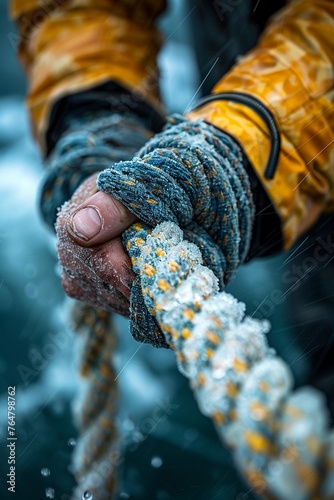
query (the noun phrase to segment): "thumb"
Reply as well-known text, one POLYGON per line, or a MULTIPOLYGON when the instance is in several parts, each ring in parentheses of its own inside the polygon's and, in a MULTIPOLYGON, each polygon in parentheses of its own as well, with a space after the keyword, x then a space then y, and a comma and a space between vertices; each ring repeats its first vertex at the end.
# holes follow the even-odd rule
POLYGON ((126 229, 137 220, 137 217, 133 214, 120 202, 107 193, 99 192, 89 198, 83 203, 77 207, 73 213, 68 218, 66 227, 70 237, 80 246, 87 247, 102 244, 120 235, 126 229))

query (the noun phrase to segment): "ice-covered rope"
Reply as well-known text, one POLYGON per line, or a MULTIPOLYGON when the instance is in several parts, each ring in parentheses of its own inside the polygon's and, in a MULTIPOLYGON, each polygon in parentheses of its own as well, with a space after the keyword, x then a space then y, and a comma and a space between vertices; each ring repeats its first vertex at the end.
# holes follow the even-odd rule
POLYGON ((136 338, 160 345, 168 344, 175 351, 179 370, 189 378, 202 412, 215 420, 220 435, 233 451, 236 463, 254 490, 268 498, 291 499, 291 495, 300 500, 334 497, 333 436, 327 428, 327 413, 322 395, 311 387, 292 392, 292 375, 289 368, 267 345, 265 334, 269 327, 268 323, 244 317, 244 306, 222 290, 246 256, 249 247, 254 210, 244 158, 239 148, 229 136, 202 122, 189 123, 183 118, 176 118, 164 131, 153 138, 132 161, 122 162, 101 173, 98 180, 99 189, 108 192, 118 199, 148 225, 136 224, 124 234, 124 243, 131 257, 134 270, 138 276, 132 291, 132 328, 136 338), (157 224, 161 224, 149 236, 148 229, 157 224), (184 230, 185 240, 179 226, 184 230))
MULTIPOLYGON (((269 325, 249 318, 243 319, 244 309, 229 295, 221 291, 245 259, 249 248, 254 217, 254 207, 246 167, 247 161, 233 138, 202 121, 191 123, 177 116, 162 133, 155 136, 132 161, 118 163, 100 174, 98 186, 121 201, 150 227, 169 220, 148 236, 148 228, 138 223, 125 233, 124 241, 138 276, 131 291, 132 332, 137 339, 159 346, 170 346, 175 350, 179 368, 190 380, 203 413, 213 418, 224 441, 233 449, 237 464, 255 490, 271 498, 291 499, 333 498, 333 435, 328 433, 325 408, 319 392, 307 388, 291 393, 292 379, 289 369, 267 346, 264 335, 269 325), (183 241, 179 225, 187 240, 183 241)), ((82 430, 90 436, 91 444, 101 431, 93 417, 82 430)), ((83 475, 89 478, 94 466, 94 453, 87 446, 82 452, 88 463, 83 475)), ((102 398, 94 404, 87 399, 86 411, 100 415, 104 408, 102 398)), ((95 360, 109 347, 106 337, 94 354, 95 360)), ((108 461, 108 455, 103 452, 96 455, 95 463, 108 461)), ((97 374, 100 368, 94 362, 97 374)), ((111 382, 109 374, 104 380, 111 382)))
MULTIPOLYGON (((107 192, 119 200, 143 221, 152 227, 166 220, 179 224, 184 231, 186 238, 200 248, 204 262, 216 275, 222 288, 233 278, 239 265, 246 259, 250 244, 255 210, 248 176, 245 167, 247 160, 237 142, 228 135, 202 120, 190 122, 180 115, 172 115, 168 124, 160 134, 156 134, 139 152, 133 160, 118 163, 100 173, 97 184, 100 190, 107 192)), ((131 295, 131 333, 138 340, 153 344, 157 347, 169 347, 147 310, 142 295, 138 278, 133 285, 131 295)))
POLYGON ((213 272, 203 265, 201 253, 195 245, 184 240, 182 232, 176 224, 166 222, 159 225, 152 231, 140 223, 131 227, 124 235, 124 240, 133 261, 134 271, 139 275, 145 303, 162 330, 168 343, 175 352, 178 368, 189 379, 202 413, 214 419, 220 438, 232 449, 236 464, 254 490, 265 497, 289 500, 334 499, 334 433, 329 431, 327 424, 328 417, 324 399, 321 393, 308 386, 292 392, 292 375, 288 365, 269 348, 265 335, 269 328, 268 322, 245 317, 245 306, 229 294, 218 291, 218 281, 213 272))

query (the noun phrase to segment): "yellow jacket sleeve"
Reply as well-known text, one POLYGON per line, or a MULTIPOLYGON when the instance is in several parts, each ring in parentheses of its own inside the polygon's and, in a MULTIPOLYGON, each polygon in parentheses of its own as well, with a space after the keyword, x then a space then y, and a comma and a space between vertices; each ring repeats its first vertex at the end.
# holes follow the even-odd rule
POLYGON ((273 17, 255 49, 248 53, 213 89, 213 93, 236 91, 251 94, 260 100, 273 112, 279 127, 282 141, 280 159, 274 179, 268 181, 264 173, 270 150, 270 140, 268 130, 259 116, 244 105, 223 101, 212 102, 189 114, 190 119, 202 118, 234 135, 242 145, 262 183, 282 220, 285 249, 289 248, 318 218, 323 213, 334 209, 334 109, 333 105, 334 95, 334 2, 330 0, 295 0, 273 17))
POLYGON ((20 36, 19 55, 25 66, 29 82, 28 104, 36 137, 43 148, 46 129, 53 104, 63 96, 79 92, 110 80, 117 82, 154 106, 159 108, 159 92, 156 59, 161 43, 161 37, 154 24, 156 17, 164 10, 166 0, 53 0, 46 2, 39 0, 11 0, 11 15, 18 23, 20 36))

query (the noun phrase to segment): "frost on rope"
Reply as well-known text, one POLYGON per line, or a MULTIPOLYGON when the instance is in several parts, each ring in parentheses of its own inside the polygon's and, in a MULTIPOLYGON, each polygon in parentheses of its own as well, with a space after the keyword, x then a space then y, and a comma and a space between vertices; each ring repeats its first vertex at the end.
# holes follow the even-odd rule
POLYGON ((211 270, 203 266, 200 251, 194 244, 184 241, 182 232, 175 223, 165 222, 157 226, 146 238, 146 243, 138 248, 135 235, 130 239, 129 252, 134 259, 134 271, 140 275, 142 289, 146 305, 156 320, 176 355, 178 367, 182 374, 189 378, 201 411, 214 419, 219 434, 225 443, 231 447, 237 465, 253 488, 259 493, 265 495, 270 494, 279 499, 290 499, 292 492, 297 500, 306 500, 316 493, 325 498, 334 498, 334 476, 331 462, 325 459, 333 456, 333 448, 326 447, 326 442, 333 444, 333 434, 329 434, 327 424, 328 416, 323 397, 317 390, 305 387, 292 393, 293 380, 291 371, 285 362, 276 356, 275 350, 269 348, 266 337, 270 325, 268 321, 262 321, 245 316, 245 306, 228 293, 218 291, 218 281, 211 270))

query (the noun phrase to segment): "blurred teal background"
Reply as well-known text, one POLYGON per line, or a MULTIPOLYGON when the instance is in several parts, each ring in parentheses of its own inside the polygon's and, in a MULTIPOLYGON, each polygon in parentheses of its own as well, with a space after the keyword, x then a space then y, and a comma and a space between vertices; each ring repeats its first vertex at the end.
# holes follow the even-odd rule
MULTIPOLYGON (((1 44, 0 117, 0 321, 0 499, 10 498, 5 484, 8 470, 5 445, 6 426, 7 386, 17 386, 17 498, 24 500, 46 499, 46 488, 54 488, 54 499, 69 499, 74 481, 69 469, 71 454, 77 436, 71 413, 81 386, 76 374, 75 338, 67 326, 68 301, 61 289, 54 236, 43 224, 37 209, 38 187, 43 173, 40 155, 31 138, 27 113, 24 106, 25 80, 15 54, 15 28, 7 19, 7 4, 2 0, 0 4, 1 44), (50 469, 50 475, 41 475, 41 468, 50 469)), ((123 396, 120 424, 130 440, 120 475, 119 498, 141 500, 250 499, 255 497, 235 471, 229 453, 220 445, 211 422, 200 414, 186 381, 176 370, 173 353, 144 346, 137 352, 138 346, 129 335, 127 320, 118 318, 120 343, 116 359, 120 385, 123 396), (149 430, 155 409, 162 405, 169 416, 149 430)), ((285 254, 277 257, 256 261, 243 267, 229 291, 246 303, 248 314, 271 319, 272 327, 269 337, 270 342, 289 363, 300 381, 306 380, 310 369, 307 343, 314 340, 314 327, 309 341, 306 327, 316 318, 317 325, 328 321, 324 328, 327 332, 333 327, 332 302, 323 311, 322 306, 331 294, 319 283, 315 299, 307 301, 298 287, 293 287, 294 272, 285 254), (292 281, 284 273, 287 265, 291 273, 292 281), (316 312, 312 315, 313 301, 317 301, 316 312), (281 294, 287 299, 276 303, 281 294)), ((160 58, 163 94, 168 110, 183 112, 201 83, 190 41, 189 20, 191 14, 181 2, 174 1, 162 21, 167 40, 160 58)), ((305 259, 311 239, 295 252, 305 259)), ((326 225, 324 235, 330 231, 326 225)))

